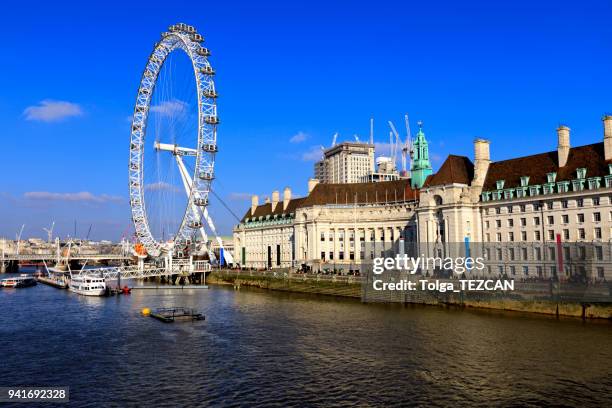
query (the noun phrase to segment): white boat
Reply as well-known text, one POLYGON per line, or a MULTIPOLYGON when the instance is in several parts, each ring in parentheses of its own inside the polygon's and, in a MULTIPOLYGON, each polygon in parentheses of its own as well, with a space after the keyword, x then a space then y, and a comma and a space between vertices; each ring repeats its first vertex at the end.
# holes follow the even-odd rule
POLYGON ((72 275, 69 285, 69 290, 73 292, 81 295, 90 296, 104 296, 106 293, 106 284, 104 278, 94 277, 78 274, 80 275, 72 275))
POLYGON ((8 288, 22 288, 36 285, 37 283, 35 278, 26 274, 21 274, 19 277, 7 278, 0 280, 0 286, 8 288))

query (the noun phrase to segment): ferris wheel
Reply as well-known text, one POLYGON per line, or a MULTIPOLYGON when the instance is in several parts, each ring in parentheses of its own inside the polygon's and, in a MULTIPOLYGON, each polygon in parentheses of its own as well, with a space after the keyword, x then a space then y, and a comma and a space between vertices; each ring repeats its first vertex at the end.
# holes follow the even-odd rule
POLYGON ((216 235, 215 227, 208 211, 209 195, 214 177, 215 155, 217 151, 217 126, 219 122, 216 103, 217 94, 213 79, 215 72, 207 59, 211 53, 202 45, 204 38, 191 26, 181 23, 172 26, 162 34, 149 57, 141 78, 132 119, 129 160, 129 190, 131 211, 137 239, 149 255, 156 257, 174 252, 194 242, 208 242, 205 224, 216 235))

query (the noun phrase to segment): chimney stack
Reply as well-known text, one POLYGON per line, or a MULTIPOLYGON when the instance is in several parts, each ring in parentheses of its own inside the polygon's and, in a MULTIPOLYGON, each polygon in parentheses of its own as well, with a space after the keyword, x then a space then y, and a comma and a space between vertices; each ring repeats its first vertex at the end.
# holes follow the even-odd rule
POLYGON ((286 211, 287 208, 291 199, 291 190, 289 187, 285 187, 283 195, 283 211, 286 211))
POLYGON ((478 186, 483 187, 488 168, 491 162, 490 157, 490 141, 483 139, 478 138, 474 140, 474 156, 475 160, 474 165, 474 179, 472 183, 474 186, 478 186))
POLYGON ((318 183, 319 183, 319 180, 314 178, 312 178, 308 180, 308 193, 310 194, 318 183))
POLYGON ((251 215, 255 215, 254 214, 259 202, 258 200, 258 196, 257 195, 253 195, 251 201, 251 215))
POLYGON ((558 143, 558 155, 559 167, 564 167, 567 163, 570 147, 570 128, 564 125, 560 125, 557 129, 558 143))
POLYGON ((612 160, 612 114, 607 114, 603 116, 602 120, 604 124, 604 142, 605 160, 612 160))
POLYGON ((278 190, 276 190, 272 192, 272 212, 274 212, 276 207, 278 204, 280 195, 278 190))

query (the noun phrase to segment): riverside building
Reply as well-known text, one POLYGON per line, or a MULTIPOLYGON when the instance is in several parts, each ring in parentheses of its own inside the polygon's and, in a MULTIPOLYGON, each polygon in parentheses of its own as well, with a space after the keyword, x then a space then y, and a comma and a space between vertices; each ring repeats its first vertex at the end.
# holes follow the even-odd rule
POLYGON ((411 167, 411 178, 391 181, 346 184, 309 182, 309 195, 302 198, 292 198, 290 189, 285 189, 282 203, 277 192, 273 193, 271 201, 260 206, 256 197, 234 232, 235 255, 243 267, 261 268, 308 267, 314 270, 334 269, 342 273, 354 272, 362 262, 369 262, 379 251, 369 243, 416 244, 418 254, 429 256, 465 256, 467 247, 471 255, 486 258, 486 268, 476 273, 482 276, 504 276, 527 279, 537 278, 612 280, 610 265, 612 229, 612 115, 603 117, 604 131, 603 142, 571 148, 569 127, 561 126, 557 129, 557 150, 501 161, 491 161, 490 143, 482 138, 474 140, 474 160, 464 156, 449 155, 438 171, 431 175, 428 148, 424 133, 418 138, 411 167))

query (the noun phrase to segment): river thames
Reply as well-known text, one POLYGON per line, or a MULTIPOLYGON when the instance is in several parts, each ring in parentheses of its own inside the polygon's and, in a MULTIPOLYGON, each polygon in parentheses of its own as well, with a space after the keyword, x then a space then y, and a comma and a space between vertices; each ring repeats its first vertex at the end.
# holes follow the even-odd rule
POLYGON ((435 307, 404 307, 397 305, 366 305, 354 300, 249 289, 234 290, 230 287, 213 286, 209 289, 171 290, 133 290, 132 295, 107 298, 87 298, 40 284, 35 287, 17 290, 0 289, 1 320, 0 331, 0 386, 69 386, 71 406, 319 406, 521 406, 561 405, 570 406, 610 406, 612 400, 612 324, 516 314, 447 310, 435 307), (141 315, 142 308, 185 306, 198 309, 206 314, 206 321, 166 324, 141 315))

